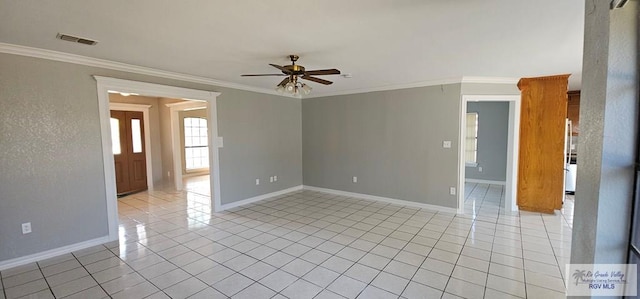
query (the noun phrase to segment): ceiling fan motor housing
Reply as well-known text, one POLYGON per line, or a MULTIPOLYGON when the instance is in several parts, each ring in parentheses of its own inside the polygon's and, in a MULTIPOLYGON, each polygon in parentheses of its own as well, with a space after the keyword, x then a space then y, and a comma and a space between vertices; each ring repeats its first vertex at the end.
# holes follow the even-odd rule
POLYGON ((284 74, 291 75, 300 75, 304 74, 305 70, 305 69, 303 66, 299 65, 288 65, 283 67, 289 71, 289 73, 283 71, 284 74))

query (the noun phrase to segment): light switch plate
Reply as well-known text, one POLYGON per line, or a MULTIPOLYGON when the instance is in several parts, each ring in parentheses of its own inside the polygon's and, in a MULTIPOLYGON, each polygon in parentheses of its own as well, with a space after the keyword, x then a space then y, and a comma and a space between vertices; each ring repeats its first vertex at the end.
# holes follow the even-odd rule
POLYGON ((443 141, 443 148, 451 148, 452 144, 451 141, 443 141))
POLYGON ((217 147, 219 148, 223 148, 223 137, 217 137, 217 147))

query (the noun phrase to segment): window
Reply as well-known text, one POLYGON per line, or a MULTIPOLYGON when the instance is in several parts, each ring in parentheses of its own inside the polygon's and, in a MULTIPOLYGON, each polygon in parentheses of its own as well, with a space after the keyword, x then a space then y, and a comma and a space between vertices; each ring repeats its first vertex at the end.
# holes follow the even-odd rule
POLYGON ((131 119, 132 141, 133 153, 141 153, 143 152, 142 147, 142 137, 141 124, 140 119, 131 119))
POLYGON ((191 117, 184 117, 184 133, 185 169, 188 170, 200 169, 209 167, 209 158, 207 126, 207 121, 205 118, 191 117))
POLYGON ((465 164, 468 166, 477 166, 477 153, 478 119, 478 113, 473 112, 471 113, 467 113, 466 118, 466 131, 465 154, 465 164))
POLYGON ((115 118, 110 118, 110 123, 112 142, 112 151, 114 155, 120 155, 121 153, 120 134, 119 119, 115 118))

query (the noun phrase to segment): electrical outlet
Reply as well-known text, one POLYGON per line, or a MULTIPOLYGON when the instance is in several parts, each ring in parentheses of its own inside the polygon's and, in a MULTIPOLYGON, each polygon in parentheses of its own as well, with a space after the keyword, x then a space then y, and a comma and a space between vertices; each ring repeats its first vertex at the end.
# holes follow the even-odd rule
POLYGON ((451 141, 443 141, 443 148, 451 148, 452 144, 451 141))
POLYGON ((272 175, 270 178, 270 182, 273 183, 274 182, 274 178, 272 175))
POLYGON ((171 173, 169 170, 167 173, 167 177, 171 178, 169 177, 171 177, 171 173))
POLYGON ((256 185, 260 185, 260 179, 256 179, 255 181, 256 185))
POLYGON ((22 223, 22 234, 28 234, 32 232, 31 223, 29 222, 25 223, 22 223))
POLYGON ((481 172, 483 171, 483 169, 480 165, 480 167, 478 167, 478 171, 481 172))
POLYGON ((357 176, 353 176, 352 181, 353 183, 357 183, 358 181, 358 180, 357 176))
POLYGON ((454 187, 450 187, 449 193, 451 194, 449 195, 456 195, 456 188, 454 187))
POLYGON ((274 182, 277 182, 278 178, 277 176, 272 177, 274 178, 274 182))

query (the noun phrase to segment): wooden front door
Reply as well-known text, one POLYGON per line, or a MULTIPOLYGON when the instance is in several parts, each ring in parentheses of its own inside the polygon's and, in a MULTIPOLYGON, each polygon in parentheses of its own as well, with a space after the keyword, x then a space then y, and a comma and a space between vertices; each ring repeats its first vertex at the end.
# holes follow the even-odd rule
POLYGON ((147 180, 145 150, 143 118, 143 113, 134 111, 119 111, 111 110, 111 125, 113 149, 115 165, 115 170, 117 194, 120 195, 145 190, 147 189, 147 180))

